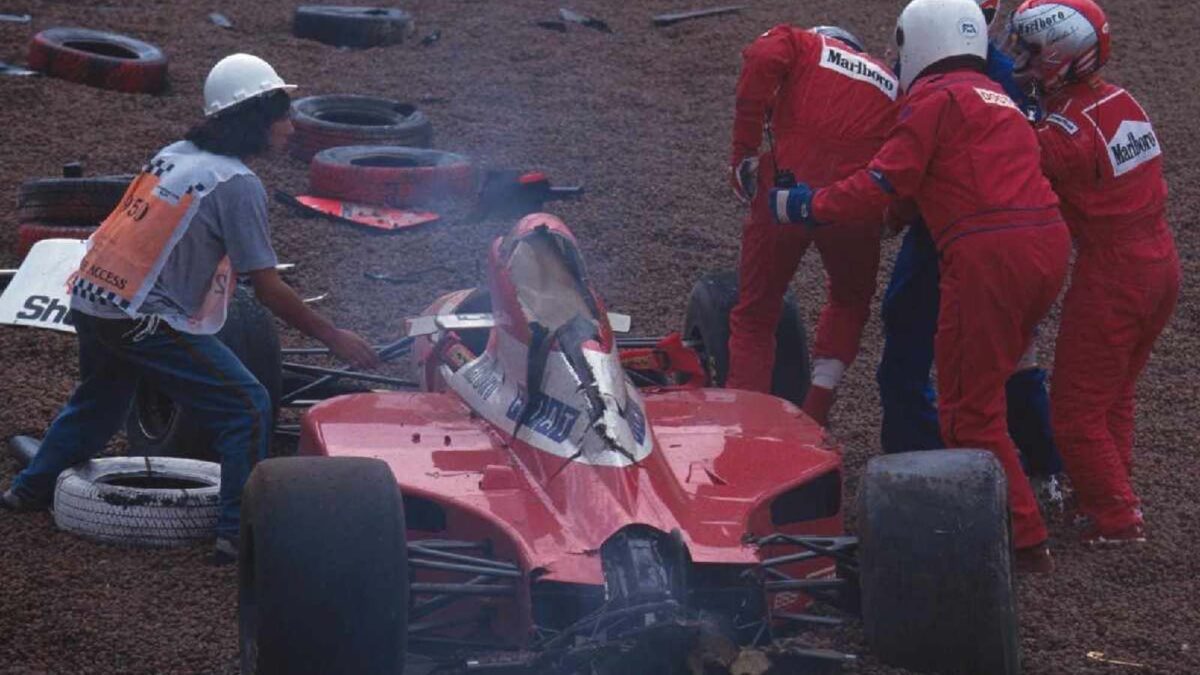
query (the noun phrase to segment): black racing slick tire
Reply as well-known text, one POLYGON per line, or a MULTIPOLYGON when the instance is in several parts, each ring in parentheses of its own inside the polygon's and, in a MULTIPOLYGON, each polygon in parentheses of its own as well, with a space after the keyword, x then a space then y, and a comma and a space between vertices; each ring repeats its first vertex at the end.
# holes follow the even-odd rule
POLYGON ((17 202, 17 221, 22 222, 38 222, 49 225, 88 227, 98 226, 120 203, 133 178, 130 174, 73 178, 45 178, 26 181, 19 187, 17 202))
POLYGON ((310 188, 313 194, 363 204, 380 204, 398 207, 423 206, 446 200, 470 200, 478 195, 478 175, 474 163, 464 156, 435 150, 386 146, 346 146, 326 149, 315 155, 310 165, 310 188))
MULTIPOLYGON (((172 400, 168 392, 163 392, 146 382, 140 382, 137 387, 125 424, 129 455, 186 457, 214 461, 219 459, 212 447, 212 437, 203 431, 193 413, 172 400)), ((272 403, 272 423, 279 404, 282 379, 279 337, 273 318, 257 301, 249 287, 238 285, 229 307, 226 323, 216 335, 242 362, 267 390, 272 403)))
POLYGON ((244 491, 239 555, 239 627, 242 673, 395 675, 403 670, 407 639, 409 592, 405 519, 400 491, 388 466, 380 460, 367 458, 290 457, 265 460, 254 469, 244 491))
POLYGON ((23 259, 36 243, 48 239, 74 239, 87 240, 95 231, 97 227, 80 227, 48 225, 43 223, 23 223, 18 226, 17 234, 16 253, 19 258, 23 259))
POLYGON ((55 27, 45 30, 35 35, 29 44, 28 63, 30 68, 61 79, 101 88, 131 93, 157 93, 165 89, 167 82, 167 58, 161 49, 153 45, 124 35, 88 29, 55 27))
POLYGON ((365 48, 398 44, 413 28, 411 14, 394 8, 320 5, 299 6, 295 11, 293 19, 293 34, 301 38, 314 40, 337 47, 365 48))
POLYGON ((101 543, 130 547, 161 548, 191 545, 212 538, 219 513, 220 464, 177 458, 135 458, 107 457, 88 461, 64 470, 57 479, 53 507, 55 524, 61 529, 101 543))
MULTIPOLYGON (((706 274, 692 288, 685 320, 684 337, 701 340, 705 365, 712 386, 724 386, 728 375, 729 359, 730 314, 738 300, 738 277, 735 271, 720 271, 706 274)), ((811 375, 806 331, 802 315, 794 296, 789 292, 784 298, 782 311, 776 330, 776 347, 771 389, 771 394, 801 406, 809 388, 811 375)))
POLYGON ((302 98, 292 103, 291 116, 295 131, 289 140, 289 151, 295 157, 308 162, 318 152, 332 147, 360 145, 387 145, 426 148, 432 144, 432 125, 426 115, 412 104, 385 98, 355 95, 320 95, 302 98))
POLYGON ((1006 481, 1001 466, 990 452, 979 450, 940 450, 893 454, 870 459, 860 487, 858 509, 860 581, 865 634, 873 654, 886 664, 923 672, 1014 675, 1020 672, 1019 640, 1011 564, 1011 550, 1006 481))

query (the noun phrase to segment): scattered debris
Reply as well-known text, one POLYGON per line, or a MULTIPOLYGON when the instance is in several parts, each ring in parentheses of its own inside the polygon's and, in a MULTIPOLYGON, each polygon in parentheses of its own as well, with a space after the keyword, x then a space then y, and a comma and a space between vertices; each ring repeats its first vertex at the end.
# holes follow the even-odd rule
POLYGON ((276 200, 312 215, 318 215, 386 231, 404 229, 440 220, 440 216, 436 213, 423 211, 411 211, 379 206, 364 205, 340 200, 305 195, 293 196, 281 191, 276 191, 276 200))
POLYGON ((738 12, 748 6, 746 5, 735 5, 714 8, 686 11, 657 15, 653 17, 653 24, 656 26, 668 26, 686 20, 720 15, 738 12))
POLYGON ((37 72, 32 70, 0 61, 0 75, 24 77, 25 76, 33 76, 38 74, 37 72))
POLYGON ((441 30, 434 30, 433 32, 423 38, 419 43, 420 46, 425 47, 431 46, 440 40, 441 36, 441 30))
POLYGON ((305 298, 301 301, 305 304, 311 304, 319 302, 324 300, 329 297, 329 293, 323 293, 316 296, 305 298))
POLYGON ((1147 668, 1145 664, 1127 661, 1106 658, 1104 652, 1094 651, 1090 651, 1086 653, 1086 657, 1091 660, 1109 664, 1134 667, 1139 668, 1147 668))
POLYGON ((364 277, 371 280, 382 281, 399 284, 415 283, 422 280, 424 276, 432 272, 440 271, 451 272, 454 270, 447 265, 436 265, 399 276, 374 272, 364 272, 364 277))
POLYGON ((575 23, 607 33, 613 32, 605 21, 592 17, 587 16, 566 8, 560 8, 559 13, 561 18, 565 21, 575 23))
POLYGON ((285 273, 293 271, 298 265, 294 263, 280 263, 275 266, 276 271, 281 273, 285 273))
POLYGON ((220 13, 214 12, 207 15, 210 22, 219 27, 227 29, 232 29, 234 24, 224 15, 220 13))
POLYGON ((27 14, 22 15, 10 14, 0 14, 0 22, 21 23, 27 23, 31 22, 31 15, 27 14))
POLYGON ((567 33, 567 26, 565 22, 560 20, 539 20, 535 22, 535 25, 543 28, 563 33, 567 33))
POLYGON ((551 186, 548 178, 543 172, 527 172, 503 169, 486 171, 475 209, 468 218, 469 222, 489 217, 519 217, 542 210, 544 202, 575 199, 584 192, 583 186, 551 186))

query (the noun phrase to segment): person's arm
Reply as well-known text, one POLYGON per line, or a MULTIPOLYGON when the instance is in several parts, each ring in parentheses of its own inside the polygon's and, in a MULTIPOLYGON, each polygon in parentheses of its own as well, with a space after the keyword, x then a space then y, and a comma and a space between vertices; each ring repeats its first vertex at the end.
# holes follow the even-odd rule
POLYGON ((771 207, 774 218, 781 223, 800 223, 810 226, 818 226, 857 223, 883 222, 885 211, 894 200, 914 197, 920 188, 938 141, 937 137, 945 115, 949 113, 949 94, 938 92, 905 105, 889 138, 867 167, 838 182, 815 191, 809 185, 801 184, 789 189, 771 190, 771 207))
POLYGON ((773 105, 779 88, 797 58, 793 28, 786 26, 777 26, 761 36, 743 50, 743 62, 736 89, 734 122, 732 138, 731 165, 735 166, 745 158, 756 156, 762 141, 764 123, 767 112, 773 105))
POLYGON ((352 331, 337 328, 333 323, 308 307, 288 284, 284 282, 273 267, 249 272, 246 276, 250 278, 257 300, 276 316, 303 333, 318 340, 328 346, 334 355, 357 368, 369 368, 379 365, 379 356, 368 342, 352 331))
POLYGON ((1037 127, 1037 135, 1041 151, 1041 167, 1044 174, 1050 181, 1052 185, 1057 185, 1061 180, 1070 176, 1074 173, 1088 170, 1078 161, 1074 141, 1079 134, 1084 133, 1074 122, 1062 115, 1055 113, 1049 115, 1037 127))

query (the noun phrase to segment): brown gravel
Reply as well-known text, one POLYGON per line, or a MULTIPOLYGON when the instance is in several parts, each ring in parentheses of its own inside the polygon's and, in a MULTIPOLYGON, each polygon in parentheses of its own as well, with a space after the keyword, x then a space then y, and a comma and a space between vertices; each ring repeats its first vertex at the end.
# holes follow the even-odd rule
MULTIPOLYGON (((688 288, 703 271, 735 264, 741 215, 724 181, 731 103, 741 46, 775 23, 842 23, 881 52, 901 2, 761 1, 740 14, 655 29, 648 19, 655 13, 705 4, 659 1, 624 3, 577 0, 571 7, 605 18, 616 32, 610 36, 573 25, 565 35, 532 26, 533 20, 555 17, 558 3, 532 0, 413 0, 402 4, 418 18, 417 38, 441 28, 441 41, 428 49, 409 43, 384 50, 341 51, 290 36, 291 3, 251 0, 198 3, 13 0, 0 4, 0 12, 33 14, 33 26, 0 23, 0 60, 21 63, 31 31, 62 24, 125 32, 161 45, 171 58, 169 92, 157 97, 111 93, 50 79, 0 78, 0 195, 13 195, 26 178, 55 175, 64 161, 83 160, 90 173, 129 173, 198 118, 203 77, 217 58, 238 50, 264 56, 304 94, 364 93, 417 101, 433 120, 437 147, 474 156, 492 165, 545 169, 557 182, 586 184, 586 199, 556 209, 578 233, 596 280, 615 309, 632 313, 639 333, 663 332, 679 325, 688 288), (228 15, 236 29, 220 30, 204 18, 214 9, 228 15)), ((1189 4, 1162 0, 1108 1, 1116 48, 1108 76, 1130 87, 1148 108, 1166 148, 1172 217, 1182 254, 1186 286, 1176 318, 1161 340, 1141 386, 1136 482, 1145 504, 1152 540, 1145 548, 1091 554, 1074 543, 1069 525, 1054 524, 1059 570, 1051 579, 1021 579, 1022 636, 1027 673, 1200 673, 1200 531, 1195 514, 1200 495, 1195 414, 1200 367, 1187 355, 1200 353, 1200 318, 1191 295, 1198 270, 1200 170, 1187 149, 1200 148, 1200 81, 1188 59, 1199 24, 1189 4), (1092 650, 1146 667, 1117 666, 1087 659, 1092 650)), ((203 566, 204 551, 138 552, 101 547, 55 531, 48 516, 0 517, 0 672, 209 673, 237 670, 234 572, 203 566)), ((440 292, 477 283, 486 244, 511 223, 496 221, 465 225, 453 219, 417 232, 381 237, 327 222, 298 219, 273 203, 272 222, 280 258, 301 264, 291 280, 304 294, 332 293, 321 307, 339 322, 380 340, 397 335, 402 319, 440 292), (432 273, 425 284, 399 287, 363 279, 363 270, 401 272, 449 262, 457 271, 432 273)), ((74 385, 73 338, 5 327, 0 333, 5 383, 0 389, 0 436, 42 432, 74 385)), ((850 371, 834 422, 846 445, 851 479, 877 448, 878 413, 872 366, 879 357, 879 324, 871 320, 860 365, 850 371)), ((285 157, 255 163, 269 190, 304 191, 306 167, 285 157)), ((15 267, 15 199, 0 200, 0 267, 15 267)), ((794 283, 814 315, 822 276, 813 258, 794 283)), ((863 649, 853 630, 831 637, 842 648, 863 649)), ((892 672, 867 658, 852 672, 892 672)), ((0 459, 0 482, 6 485, 16 466, 0 459)), ((1052 353, 1052 328, 1044 336, 1043 354, 1052 353)))

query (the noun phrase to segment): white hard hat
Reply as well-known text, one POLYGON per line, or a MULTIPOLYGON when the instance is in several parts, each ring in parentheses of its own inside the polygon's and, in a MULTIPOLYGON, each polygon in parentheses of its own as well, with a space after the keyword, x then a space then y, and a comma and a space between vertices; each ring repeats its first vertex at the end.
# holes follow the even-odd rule
POLYGON ((900 56, 900 86, 907 91, 912 82, 928 67, 944 59, 956 56, 975 56, 986 60, 988 45, 988 33, 986 21, 976 0, 912 0, 901 13, 897 22, 896 40, 900 56))
POLYGON ((286 84, 269 63, 260 58, 246 53, 238 53, 224 57, 209 72, 204 85, 205 115, 210 116, 255 96, 279 89, 286 90, 296 89, 296 85, 286 84))

